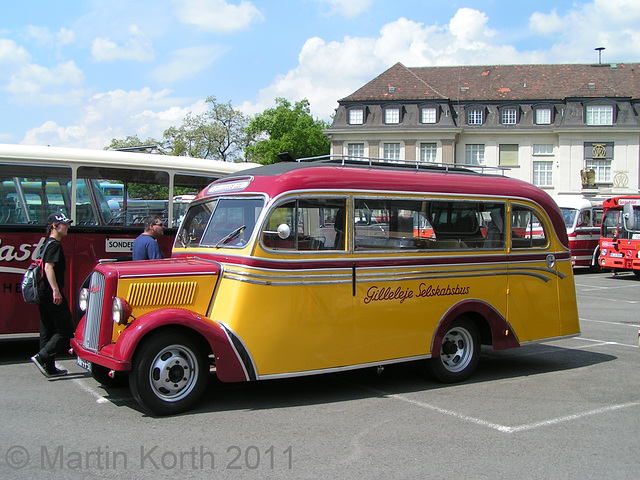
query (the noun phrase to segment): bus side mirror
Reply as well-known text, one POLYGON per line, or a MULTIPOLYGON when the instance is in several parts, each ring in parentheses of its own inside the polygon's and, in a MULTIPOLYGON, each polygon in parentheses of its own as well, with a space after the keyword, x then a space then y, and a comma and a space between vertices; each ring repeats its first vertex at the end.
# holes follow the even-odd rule
POLYGON ((628 203, 623 206, 623 212, 624 224, 625 228, 629 231, 633 231, 635 226, 635 222, 633 204, 628 203))
POLYGON ((291 231, 290 227, 286 224, 279 224, 277 228, 277 233, 279 238, 285 240, 283 239, 287 239, 290 235, 291 231))

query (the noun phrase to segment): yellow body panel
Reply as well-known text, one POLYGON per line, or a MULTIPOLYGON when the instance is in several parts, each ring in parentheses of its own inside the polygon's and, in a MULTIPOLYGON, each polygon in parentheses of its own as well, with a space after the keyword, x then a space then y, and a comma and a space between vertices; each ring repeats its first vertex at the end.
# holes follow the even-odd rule
MULTIPOLYGON (((132 316, 136 318, 146 313, 166 307, 184 308, 205 315, 210 303, 217 279, 217 275, 199 275, 190 277, 178 276, 147 277, 137 278, 122 278, 118 283, 117 296, 126 300, 132 308, 132 316)), ((127 325, 114 325, 112 340, 115 342, 127 325)))

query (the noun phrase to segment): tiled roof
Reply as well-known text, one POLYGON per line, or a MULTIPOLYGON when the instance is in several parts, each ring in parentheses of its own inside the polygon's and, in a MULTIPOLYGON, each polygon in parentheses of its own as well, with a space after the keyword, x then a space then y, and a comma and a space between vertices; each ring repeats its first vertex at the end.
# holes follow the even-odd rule
POLYGON ((566 98, 582 98, 623 97, 640 99, 640 63, 612 64, 562 64, 420 67, 407 67, 398 63, 339 102, 346 102, 414 100, 427 101, 449 100, 454 101, 481 101, 562 100, 566 98))

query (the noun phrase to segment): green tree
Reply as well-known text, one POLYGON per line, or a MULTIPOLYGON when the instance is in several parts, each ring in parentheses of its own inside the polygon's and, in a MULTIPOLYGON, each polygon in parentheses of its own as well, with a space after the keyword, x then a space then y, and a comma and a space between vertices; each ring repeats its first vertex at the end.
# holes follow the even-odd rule
POLYGON ((289 152, 294 158, 301 158, 328 155, 330 151, 330 141, 322 130, 329 127, 329 123, 321 120, 314 119, 310 113, 309 102, 306 98, 293 104, 283 98, 275 98, 276 107, 268 109, 254 117, 247 128, 247 135, 255 141, 245 149, 245 160, 265 164, 269 164, 278 161, 277 153, 289 152))
POLYGON ((164 153, 162 150, 162 142, 150 137, 143 141, 136 135, 132 136, 128 136, 124 139, 120 139, 112 138, 111 142, 108 146, 104 148, 105 150, 110 149, 116 150, 117 149, 135 149, 135 147, 149 147, 141 150, 148 151, 152 150, 158 153, 164 153))
POLYGON ((238 161, 242 159, 242 154, 247 142, 245 131, 249 122, 249 118, 240 112, 233 109, 230 102, 225 104, 218 103, 215 97, 211 96, 205 100, 210 104, 210 110, 205 113, 198 115, 188 114, 180 127, 171 127, 164 132, 164 147, 170 155, 197 157, 225 161, 238 161))

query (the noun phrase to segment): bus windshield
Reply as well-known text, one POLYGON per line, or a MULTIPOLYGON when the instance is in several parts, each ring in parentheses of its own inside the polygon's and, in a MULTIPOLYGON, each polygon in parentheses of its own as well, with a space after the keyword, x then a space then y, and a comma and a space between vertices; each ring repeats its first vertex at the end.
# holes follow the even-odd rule
POLYGON ((240 247, 245 246, 253 232, 258 217, 264 205, 264 200, 260 198, 222 198, 197 205, 189 209, 176 238, 175 247, 182 248, 191 246, 240 247))
POLYGON ((602 225, 602 237, 617 237, 623 239, 640 239, 640 208, 634 206, 633 210, 634 220, 634 229, 630 231, 626 228, 623 215, 622 209, 612 208, 608 209, 605 213, 602 225))
POLYGON ((570 229, 575 225, 575 221, 577 217, 578 211, 577 209, 571 208, 561 208, 566 227, 570 229))

